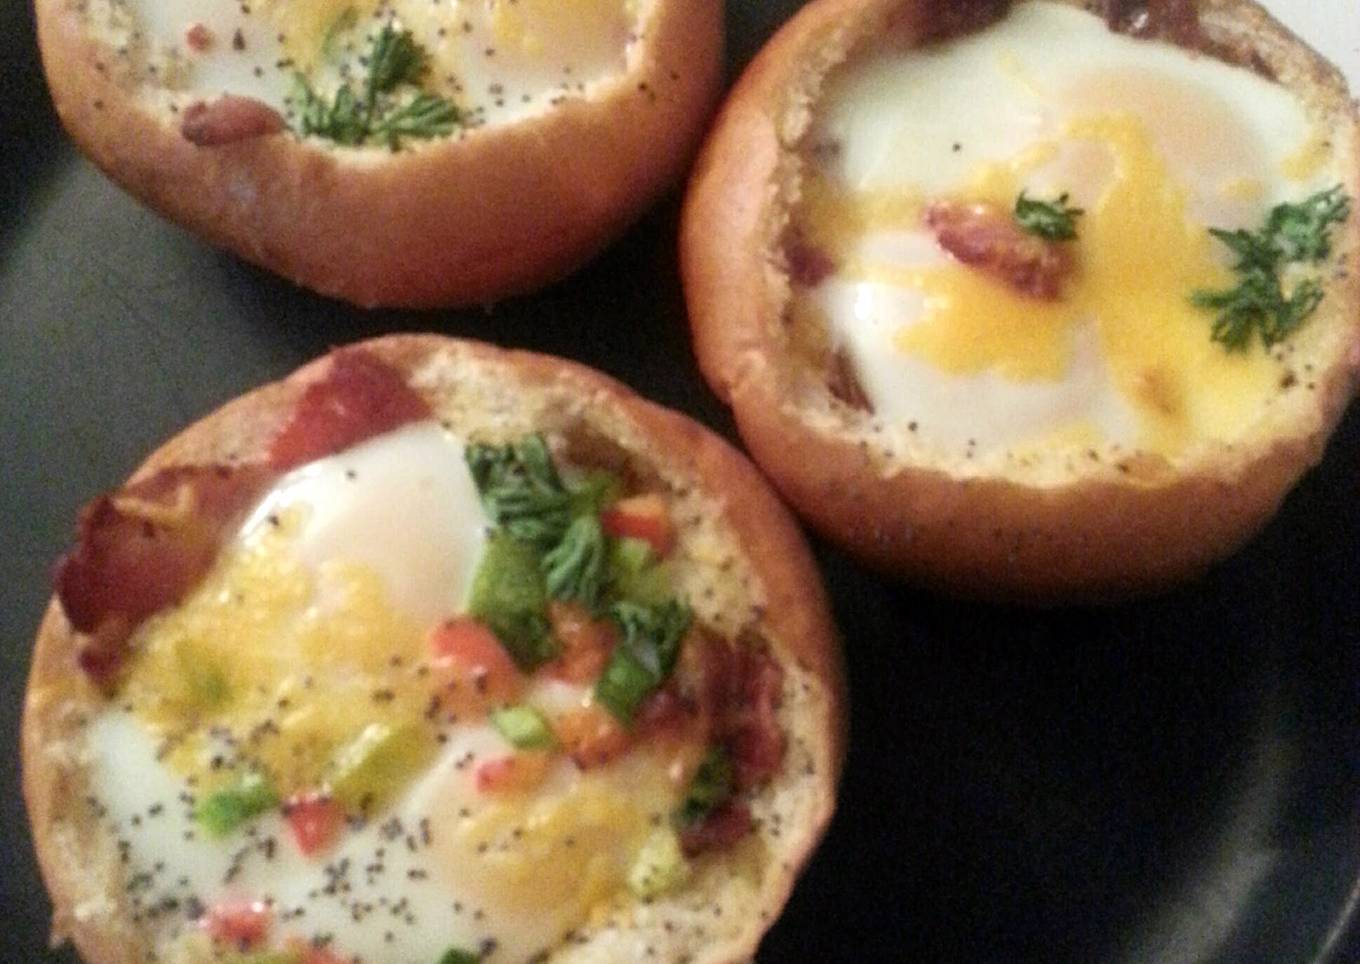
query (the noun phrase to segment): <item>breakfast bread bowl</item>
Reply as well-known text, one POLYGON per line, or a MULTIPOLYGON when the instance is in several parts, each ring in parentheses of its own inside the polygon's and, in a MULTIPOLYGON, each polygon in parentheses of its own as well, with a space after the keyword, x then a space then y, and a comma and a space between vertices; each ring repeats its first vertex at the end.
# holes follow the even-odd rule
POLYGON ((58 114, 84 153, 131 194, 220 247, 323 294, 365 305, 432 306, 485 303, 544 285, 574 269, 620 232, 685 169, 716 94, 721 69, 722 5, 718 0, 584 0, 565 4, 463 0, 440 4, 267 0, 263 4, 193 3, 173 11, 131 0, 38 0, 36 8, 42 59, 58 114), (376 108, 363 108, 380 37, 387 31, 406 48, 375 87, 376 108))
MULTIPOLYGON (((91 964, 143 961, 365 961, 664 960, 747 960, 783 905, 831 815, 844 747, 845 708, 838 650, 819 576, 794 523, 748 462, 712 433, 589 369, 559 359, 434 336, 390 336, 339 351, 224 406, 163 445, 115 495, 86 508, 80 543, 58 568, 58 590, 38 633, 22 727, 23 787, 42 872, 54 904, 53 941, 70 941, 91 964), (316 569, 319 604, 296 615, 298 625, 337 605, 344 620, 312 651, 269 621, 296 574, 276 556, 254 583, 249 556, 295 523, 284 503, 271 502, 230 541, 246 509, 300 479, 314 515, 326 516, 325 492, 306 480, 332 477, 352 487, 379 476, 374 502, 360 503, 400 554, 421 555, 420 537, 391 530, 391 504, 407 499, 428 532, 442 531, 441 507, 430 509, 420 492, 460 491, 431 475, 395 492, 385 463, 362 452, 431 453, 455 437, 492 447, 507 439, 542 438, 559 464, 589 465, 665 501, 671 522, 654 569, 691 619, 672 679, 641 703, 628 733, 641 749, 572 745, 559 709, 609 703, 601 687, 580 702, 562 678, 518 674, 510 691, 479 663, 471 690, 445 681, 426 707, 422 689, 410 705, 443 735, 392 803, 373 804, 374 784, 357 804, 331 764, 319 795, 288 795, 287 763, 317 738, 335 747, 347 741, 296 717, 301 712, 350 733, 367 712, 378 714, 356 742, 392 722, 409 693, 454 665, 401 647, 401 623, 316 569), (676 853, 666 813, 630 814, 626 798, 690 774, 689 809, 713 753, 720 753, 730 801, 701 797, 678 831, 687 859, 676 853), (540 701, 530 721, 551 718, 561 746, 489 757, 485 741, 502 744, 511 730, 473 734, 490 703, 512 702, 513 694, 540 701), (110 557, 127 550, 136 566, 214 525, 214 558, 185 574, 187 553, 161 566, 179 586, 168 596, 142 586, 110 557), (664 887, 629 866, 624 888, 609 821, 629 820, 669 862, 664 887), (241 831, 243 798, 207 792, 242 765, 274 787, 241 831), (483 860, 491 839, 488 884, 441 877, 438 854, 483 860), (498 786, 507 759, 537 759, 539 784, 498 786), (515 847, 562 845, 551 866, 517 865, 515 847), (701 716, 712 744, 699 767, 685 735, 701 716), (319 847, 317 801, 346 804, 319 847), (212 599, 220 594, 249 613, 244 637, 212 599), (712 710, 710 673, 739 675, 712 710), (359 841, 376 832, 379 849, 359 878, 359 841), (258 875, 300 859, 299 884, 258 875), (549 927, 550 939, 507 929, 517 910, 529 910, 520 928, 549 927), (668 749, 666 780, 646 768, 647 753, 668 749), (342 688, 357 671, 363 685, 309 698, 329 678, 342 688), (191 638, 200 614, 225 643, 191 638), (256 690, 278 710, 267 718, 250 717, 256 690), (362 619, 376 625, 376 655, 362 649, 362 619), (528 813, 512 836, 491 833, 520 811, 528 813), (413 886, 462 888, 455 894, 398 893, 413 886), (213 480, 252 486, 224 498, 213 480), (765 767, 753 782, 740 776, 747 766, 765 767), (272 670, 270 647, 287 653, 272 670)), ((483 574, 496 538, 477 508, 461 545, 479 545, 483 574)), ((574 645, 545 669, 549 676, 580 655, 574 645)), ((284 545, 306 547, 307 517, 284 545)), ((344 555, 343 525, 329 536, 344 555)))
POLYGON ((1265 523, 1303 472, 1315 464, 1354 390, 1360 354, 1360 226, 1348 209, 1360 186, 1360 125, 1342 76, 1255 4, 1241 0, 1160 3, 934 2, 927 0, 815 0, 783 27, 755 59, 728 98, 692 177, 682 228, 682 264, 695 350, 709 385, 731 408, 752 456, 801 515, 826 536, 876 568, 963 596, 1038 603, 1119 598, 1185 581, 1236 549, 1265 523), (1209 227, 1270 240, 1272 265, 1288 261, 1269 225, 1301 213, 1314 218, 1308 288, 1290 289, 1294 264, 1254 279, 1308 319, 1256 335, 1217 295, 1240 296, 1230 250, 1209 227), (1131 362, 1108 347, 1140 322, 1114 332, 1100 313, 1129 314, 1164 277, 1180 283, 1145 315, 1171 318, 1149 338, 1167 341, 1131 362), (1067 221, 1059 238, 1045 242, 1021 224, 1021 205, 1033 201, 1067 221), (974 214, 1006 240, 989 252, 945 233, 974 214), (1181 161, 1176 140, 1206 143, 1248 170, 1216 170, 1202 156, 1181 161), (1004 261, 1006 243, 1058 267, 1056 280, 1004 261), (1187 228, 1173 237, 1137 209, 1174 212, 1187 228), (1052 316, 1067 300, 1098 316, 1092 325, 1052 316), (1043 416, 1010 432, 1007 422, 1037 408, 1043 416), (1107 172, 1083 192, 1082 164, 1107 172), (915 380, 891 382, 889 355, 915 380), (1201 71, 1207 95, 1180 92, 1201 71), (1104 296, 1090 288, 1113 277, 1120 290, 1104 296), (1093 356, 1095 376, 1071 374, 1093 356), (1035 363, 1035 343, 1057 352, 1035 363))

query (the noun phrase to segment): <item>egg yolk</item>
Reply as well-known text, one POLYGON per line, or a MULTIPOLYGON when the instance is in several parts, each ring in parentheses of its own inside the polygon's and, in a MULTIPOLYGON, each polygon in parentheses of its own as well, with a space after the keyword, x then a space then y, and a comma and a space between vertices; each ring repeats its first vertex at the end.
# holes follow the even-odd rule
POLYGON ((168 765, 210 789, 230 774, 238 749, 267 767, 282 794, 319 787, 337 754, 372 723, 398 728, 423 720, 433 684, 418 672, 425 654, 424 628, 394 610, 376 573, 364 566, 330 561, 313 574, 291 551, 302 513, 291 510, 242 548, 230 553, 181 605, 150 619, 136 637, 136 656, 120 697, 169 748, 168 765))
MULTIPOLYGON (((967 376, 988 370, 1015 382, 1060 380, 1073 364, 1075 328, 1094 323, 1111 380, 1138 417, 1141 447, 1171 457, 1197 438, 1232 438, 1240 429, 1242 412, 1252 410, 1274 391, 1279 372, 1262 349, 1229 353, 1210 339, 1210 317, 1189 302, 1193 290, 1232 287, 1233 274, 1209 232, 1187 215, 1188 193, 1171 176, 1145 123, 1133 113, 1110 112, 1070 120, 1060 138, 1035 144, 1008 162, 981 165, 955 199, 969 203, 984 202, 1009 212, 1029 175, 1065 153, 1065 162, 1101 179, 1105 186, 1077 222, 1077 239, 1071 243, 1077 267, 1056 301, 1031 298, 979 271, 954 261, 908 266, 861 255, 840 265, 847 277, 917 290, 924 298, 924 314, 895 337, 898 349, 945 372, 967 376)), ((828 250, 846 251, 848 240, 874 230, 920 231, 923 200, 910 194, 837 197, 833 189, 814 181, 803 208, 828 250)), ((1059 440, 1067 434, 1089 444, 1087 426, 1055 426, 1059 440)))
POLYGON ((595 45, 602 36, 626 37, 636 3, 631 0, 517 0, 513 3, 500 0, 494 4, 491 22, 492 33, 498 42, 510 50, 531 57, 541 56, 549 46, 558 49, 588 48, 595 45))
POLYGON ((624 888, 630 868, 643 844, 679 802, 680 789, 670 780, 661 762, 644 752, 619 766, 571 774, 568 786, 554 788, 555 792, 516 795, 463 819, 453 812, 435 816, 435 836, 444 866, 475 870, 477 897, 488 904, 525 906, 563 930, 581 921, 624 888))

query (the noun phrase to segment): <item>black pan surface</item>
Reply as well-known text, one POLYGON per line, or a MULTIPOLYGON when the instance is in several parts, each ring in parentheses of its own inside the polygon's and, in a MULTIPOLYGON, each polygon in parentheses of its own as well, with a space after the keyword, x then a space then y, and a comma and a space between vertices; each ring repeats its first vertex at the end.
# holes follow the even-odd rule
MULTIPOLYGON (((1109 609, 1040 613, 949 602, 880 579, 815 541, 847 649, 853 712, 851 749, 836 823, 760 953, 760 961, 1360 962, 1360 940, 1352 923, 1360 870, 1360 412, 1352 410, 1326 456, 1259 539, 1198 583, 1162 598, 1109 609)), ((729 417, 701 382, 690 355, 674 255, 678 199, 674 194, 585 270, 540 294, 481 312, 363 312, 316 297, 209 248, 130 201, 74 152, 57 125, 42 83, 27 4, 10 1, 0 9, 0 597, 4 733, 15 748, 31 641, 48 594, 49 564, 67 543, 78 506, 126 476, 142 456, 179 427, 253 385, 279 377, 333 345, 398 329, 436 330, 569 356, 596 366, 734 438, 729 417)), ((20 797, 17 750, 4 768, 0 960, 74 962, 72 952, 46 949, 48 905, 37 873, 20 797)), ((732 0, 730 62, 735 72, 798 4, 795 0, 732 0)))

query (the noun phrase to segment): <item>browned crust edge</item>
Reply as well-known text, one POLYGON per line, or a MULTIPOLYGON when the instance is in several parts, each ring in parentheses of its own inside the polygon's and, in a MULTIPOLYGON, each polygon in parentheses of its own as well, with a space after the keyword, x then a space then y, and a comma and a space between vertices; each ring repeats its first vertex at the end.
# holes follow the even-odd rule
POLYGON ((107 174, 137 198, 215 244, 313 290, 365 306, 431 307, 483 303, 531 290, 568 274, 625 229, 657 195, 683 173, 698 143, 721 82, 722 4, 719 0, 660 0, 637 63, 603 87, 598 100, 570 99, 537 117, 502 126, 473 129, 446 143, 404 151, 370 163, 281 134, 210 148, 195 147, 170 123, 142 110, 111 76, 109 52, 91 38, 69 0, 35 0, 43 63, 57 112, 80 148, 107 174))
MULTIPOLYGON (((545 355, 434 335, 392 335, 357 344, 409 375, 432 357, 447 351, 474 362, 505 367, 508 377, 525 388, 563 385, 608 406, 637 425, 650 446, 645 455, 701 478, 706 489, 722 496, 725 520, 735 531, 767 596, 760 630, 778 645, 781 662, 795 662, 824 686, 828 716, 818 757, 827 763, 820 776, 818 805, 812 825, 801 829, 803 845, 772 871, 764 909, 734 943, 716 950, 710 964, 748 960, 786 902, 797 877, 830 823, 846 750, 847 702, 839 642, 820 574, 796 522, 749 461, 720 437, 690 418, 647 401, 619 382, 581 364, 545 355)), ((39 628, 27 688, 21 740, 22 786, 41 872, 54 905, 53 940, 72 940, 90 964, 132 964, 132 945, 98 924, 75 919, 76 869, 57 850, 52 830, 61 821, 71 826, 65 807, 72 797, 64 769, 45 760, 44 751, 63 736, 62 704, 98 698, 75 667, 76 637, 54 598, 39 628)), ((323 356, 286 377, 233 400, 174 436, 150 456, 132 475, 133 480, 170 464, 247 461, 260 455, 308 383, 325 375, 329 360, 323 356)), ((101 831, 85 820, 73 829, 92 838, 101 831)))
MULTIPOLYGON (((1167 587, 1199 574, 1246 542, 1271 517, 1297 479, 1320 460, 1326 440, 1353 395, 1360 370, 1360 311, 1352 327, 1350 356, 1315 378, 1320 423, 1315 431, 1276 441, 1240 463, 1151 483, 1130 478, 1089 478, 1060 487, 1040 488, 998 478, 960 478, 932 466, 898 463, 887 469, 868 445, 812 427, 796 411, 798 393, 809 390, 794 370, 779 333, 788 287, 771 255, 779 229, 777 185, 794 132, 787 132, 790 92, 808 87, 809 53, 886 23, 908 44, 928 34, 933 0, 815 0, 794 17, 756 57, 726 102, 692 175, 681 227, 681 263, 696 355, 710 387, 731 406, 748 451, 795 508, 820 532, 875 569, 962 596, 1044 605, 1072 601, 1110 601, 1167 587)), ((1250 0, 1200 0, 1207 17, 1248 26, 1263 63, 1291 75, 1293 85, 1312 84, 1340 114, 1356 115, 1337 72, 1250 0)), ((1338 286, 1344 304, 1360 305, 1360 262, 1338 286)), ((1350 156, 1360 156, 1360 125, 1350 123, 1350 156)), ((1360 197, 1360 169, 1346 180, 1347 193, 1360 197)))

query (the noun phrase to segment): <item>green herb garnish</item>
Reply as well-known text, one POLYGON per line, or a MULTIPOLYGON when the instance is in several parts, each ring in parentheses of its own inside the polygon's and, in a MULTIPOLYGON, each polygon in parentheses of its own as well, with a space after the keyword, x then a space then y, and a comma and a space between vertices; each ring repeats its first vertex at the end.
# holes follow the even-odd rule
POLYGON ((572 521, 572 498, 557 473, 547 446, 541 435, 530 435, 515 443, 502 446, 478 444, 467 447, 465 457, 484 506, 495 524, 515 538, 545 551, 554 547, 561 540, 572 521))
POLYGON ((673 815, 674 822, 683 829, 696 825, 730 799, 735 789, 734 769, 727 751, 719 746, 713 746, 708 751, 692 778, 685 799, 673 815))
POLYGON ((1331 255, 1330 227, 1346 220, 1350 212, 1350 200, 1339 185, 1296 204, 1283 203, 1272 209, 1263 228, 1258 231, 1210 229, 1210 233, 1238 257, 1233 269, 1239 278, 1236 288, 1194 291, 1190 300, 1195 306, 1219 312, 1212 326, 1212 338, 1230 350, 1245 350, 1256 331, 1267 349, 1291 336, 1317 308, 1325 296, 1321 284, 1315 277, 1299 281, 1286 296, 1280 277, 1281 271, 1290 264, 1316 264, 1331 255))
POLYGON ((648 606, 628 601, 616 602, 610 609, 609 616, 620 628, 622 637, 595 688, 596 697, 621 723, 630 724, 641 701, 669 678, 678 657, 681 642, 692 621, 692 614, 688 607, 674 599, 657 606, 648 606))
POLYGON ((209 836, 220 839, 228 836, 249 820, 278 806, 280 801, 278 796, 264 776, 256 772, 250 772, 243 775, 233 784, 217 791, 205 798, 195 810, 195 818, 209 836))
POLYGON ((481 957, 476 953, 459 948, 450 948, 439 959, 438 964, 477 964, 481 961, 481 957))
POLYGON ((548 594, 555 599, 578 602, 592 610, 596 608, 603 588, 608 556, 606 539, 597 514, 580 515, 569 525, 560 543, 546 554, 542 561, 548 594))
POLYGON ((535 708, 525 705, 517 705, 493 711, 490 718, 494 727, 513 746, 519 749, 529 749, 546 750, 556 746, 556 739, 550 725, 544 716, 535 708))
POLYGON ((557 646, 551 636, 546 615, 547 596, 539 551, 504 531, 493 534, 488 541, 473 581, 468 612, 489 627, 521 670, 528 672, 557 656, 557 646))
MULTIPOLYGON (((402 96, 401 88, 417 88, 426 70, 426 53, 414 40, 410 31, 397 31, 389 20, 374 39, 365 60, 369 71, 358 93, 348 82, 341 84, 330 101, 317 93, 301 73, 295 75, 294 103, 299 133, 323 137, 350 146, 379 141, 396 151, 403 138, 426 139, 448 135, 460 121, 455 105, 440 96, 417 90, 413 96, 402 96)), ((343 14, 331 28, 337 34, 346 28, 343 14)), ((335 37, 329 31, 326 44, 334 44, 335 37)))
POLYGON ((1066 206, 1070 196, 1066 192, 1051 202, 1029 199, 1023 190, 1017 199, 1014 212, 1014 219, 1024 231, 1050 241, 1071 241, 1077 237, 1076 219, 1085 213, 1083 209, 1066 206))
POLYGON ((330 59, 334 57, 340 37, 358 24, 358 11, 353 7, 346 7, 329 25, 322 40, 321 51, 323 58, 330 59))

